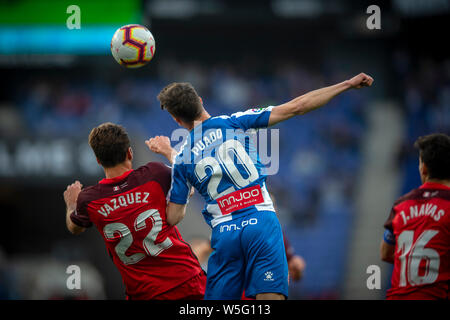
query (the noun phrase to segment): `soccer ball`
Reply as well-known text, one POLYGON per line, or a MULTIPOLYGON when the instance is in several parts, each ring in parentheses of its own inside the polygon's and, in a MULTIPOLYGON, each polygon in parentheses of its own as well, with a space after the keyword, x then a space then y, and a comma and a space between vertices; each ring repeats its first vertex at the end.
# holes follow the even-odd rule
POLYGON ((126 25, 118 29, 115 33, 111 41, 111 51, 114 58, 118 63, 128 68, 136 68, 141 67, 148 63, 153 57, 155 53, 155 41, 151 32, 145 26, 134 24, 126 25))

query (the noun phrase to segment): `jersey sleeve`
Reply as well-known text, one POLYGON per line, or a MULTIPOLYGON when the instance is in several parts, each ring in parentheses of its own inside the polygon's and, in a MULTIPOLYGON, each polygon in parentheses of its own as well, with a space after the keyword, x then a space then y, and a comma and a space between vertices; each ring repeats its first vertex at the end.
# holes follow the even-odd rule
POLYGON ((230 116, 231 120, 238 126, 236 127, 242 128, 244 131, 253 128, 255 129, 268 127, 269 119, 273 106, 271 106, 264 108, 254 108, 243 112, 239 112, 235 113, 230 116))
POLYGON ((384 228, 392 232, 393 232, 393 225, 392 223, 395 216, 395 211, 394 207, 393 207, 387 219, 384 224, 384 228))
POLYGON ((87 228, 92 226, 92 223, 89 217, 84 199, 83 200, 84 196, 83 190, 79 195, 77 201, 77 205, 76 210, 73 211, 70 216, 71 221, 75 224, 81 227, 87 228))
POLYGON ((395 245, 395 237, 393 229, 393 223, 392 223, 395 216, 395 207, 392 207, 391 211, 387 219, 384 224, 385 232, 384 230, 383 238, 385 242, 391 245, 395 245))
POLYGON ((187 179, 186 174, 186 169, 182 162, 180 162, 178 156, 172 168, 172 176, 171 187, 169 193, 169 201, 174 203, 181 204, 187 204, 191 187, 187 179))

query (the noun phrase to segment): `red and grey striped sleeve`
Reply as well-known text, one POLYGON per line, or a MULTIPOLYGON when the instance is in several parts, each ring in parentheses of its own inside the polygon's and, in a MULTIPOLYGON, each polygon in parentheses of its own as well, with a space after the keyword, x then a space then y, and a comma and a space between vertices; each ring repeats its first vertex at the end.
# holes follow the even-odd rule
POLYGON ((81 227, 87 228, 92 226, 92 223, 89 217, 86 206, 87 204, 85 200, 85 192, 82 190, 79 195, 77 201, 77 206, 76 210, 71 213, 70 218, 73 223, 81 227))

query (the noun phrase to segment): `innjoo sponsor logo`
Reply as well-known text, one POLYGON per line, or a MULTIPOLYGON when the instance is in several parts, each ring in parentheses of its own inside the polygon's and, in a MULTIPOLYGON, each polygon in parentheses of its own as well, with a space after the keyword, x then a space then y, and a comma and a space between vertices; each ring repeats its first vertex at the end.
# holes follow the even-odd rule
POLYGON ((262 191, 260 185, 255 186, 235 191, 222 197, 216 200, 223 215, 225 215, 237 210, 249 207, 250 206, 264 202, 264 199, 262 195, 262 191))
POLYGON ((235 223, 231 224, 225 224, 220 226, 220 233, 231 231, 241 230, 243 228, 249 225, 256 225, 258 222, 257 218, 250 218, 250 219, 242 221, 241 225, 239 226, 236 224, 235 223))

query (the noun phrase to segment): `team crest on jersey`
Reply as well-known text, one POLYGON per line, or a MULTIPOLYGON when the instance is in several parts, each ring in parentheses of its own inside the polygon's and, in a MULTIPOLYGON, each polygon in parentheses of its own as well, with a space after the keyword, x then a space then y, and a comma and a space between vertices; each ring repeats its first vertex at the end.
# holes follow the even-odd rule
POLYGON ((127 184, 129 183, 125 182, 124 183, 118 186, 115 186, 113 187, 113 191, 116 192, 120 190, 121 189, 125 188, 125 187, 129 185, 127 184))
POLYGON ((257 113, 262 111, 267 108, 259 107, 254 107, 256 108, 252 108, 251 111, 257 113))
POLYGON ((425 191, 423 195, 425 198, 434 197, 440 192, 436 191, 434 192, 430 192, 427 191, 426 193, 425 191))
POLYGON ((273 277, 273 273, 271 271, 267 271, 266 273, 265 271, 265 277, 264 281, 274 281, 273 277))

